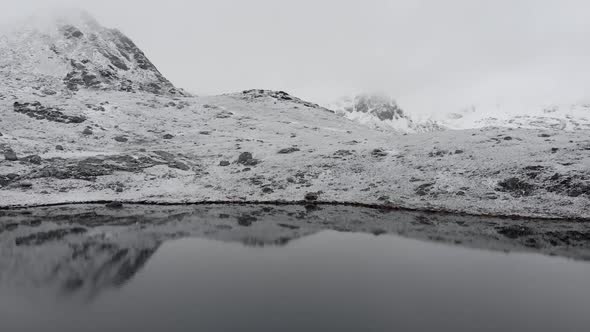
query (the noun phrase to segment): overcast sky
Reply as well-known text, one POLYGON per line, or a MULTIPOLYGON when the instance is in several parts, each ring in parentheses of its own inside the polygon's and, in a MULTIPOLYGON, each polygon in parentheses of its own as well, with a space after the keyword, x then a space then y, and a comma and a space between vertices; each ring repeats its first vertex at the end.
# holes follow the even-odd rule
POLYGON ((506 98, 540 98, 560 100, 584 97, 590 86, 590 2, 586 0, 418 0, 181 0, 1 0, 0 20, 12 19, 46 7, 69 6, 86 9, 105 26, 118 28, 131 37, 165 75, 178 86, 199 94, 213 94, 252 88, 282 89, 302 97, 322 102, 353 93, 365 91, 382 91, 398 98, 405 107, 434 107, 452 101, 458 104, 506 98))

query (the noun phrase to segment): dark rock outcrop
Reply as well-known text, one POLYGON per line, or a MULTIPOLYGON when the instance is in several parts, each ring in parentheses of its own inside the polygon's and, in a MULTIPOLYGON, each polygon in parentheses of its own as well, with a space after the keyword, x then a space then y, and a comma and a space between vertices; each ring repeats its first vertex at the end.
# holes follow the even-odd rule
POLYGON ((44 106, 39 102, 35 102, 29 103, 28 102, 22 103, 16 102, 12 105, 15 112, 23 114, 35 119, 40 120, 44 120, 61 123, 81 123, 87 120, 84 116, 77 116, 67 115, 63 113, 61 109, 57 108, 44 106))

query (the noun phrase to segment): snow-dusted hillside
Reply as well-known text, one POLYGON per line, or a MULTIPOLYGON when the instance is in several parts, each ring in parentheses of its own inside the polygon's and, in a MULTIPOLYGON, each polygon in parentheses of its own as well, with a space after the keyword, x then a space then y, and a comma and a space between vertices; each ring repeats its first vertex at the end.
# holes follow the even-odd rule
MULTIPOLYGON (((430 210, 441 210, 482 214, 590 218, 590 139, 586 131, 566 131, 549 128, 531 130, 502 128, 453 131, 438 131, 404 136, 392 131, 375 130, 283 92, 252 90, 219 96, 199 97, 181 95, 120 33, 101 27, 89 18, 53 21, 53 29, 36 30, 29 28, 3 38, 0 72, 0 151, 4 156, 0 162, 0 206, 29 205, 110 200, 129 202, 153 202, 182 203, 215 201, 234 202, 270 201, 347 202, 430 210), (102 77, 100 70, 108 70, 111 74, 102 77)), ((379 115, 406 122, 405 114, 391 104, 379 115)), ((367 100, 367 112, 374 106, 367 100)))

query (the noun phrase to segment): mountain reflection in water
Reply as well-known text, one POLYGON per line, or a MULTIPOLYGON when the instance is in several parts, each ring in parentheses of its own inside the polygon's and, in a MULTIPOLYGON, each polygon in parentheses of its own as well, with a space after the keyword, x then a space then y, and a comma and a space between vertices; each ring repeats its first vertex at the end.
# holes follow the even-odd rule
POLYGON ((345 330, 388 330, 395 327, 406 329, 413 327, 460 330, 478 329, 478 320, 487 321, 487 327, 547 330, 558 327, 578 327, 590 322, 581 309, 590 306, 590 263, 590 244, 587 224, 578 222, 517 220, 378 210, 343 206, 317 206, 313 208, 297 206, 129 206, 116 210, 94 205, 84 205, 0 211, 0 321, 0 325, 30 331, 49 326, 57 331, 140 329, 148 331, 198 329, 209 331, 245 330, 323 330, 317 327, 345 330), (23 318, 28 311, 36 313, 33 318, 23 318))

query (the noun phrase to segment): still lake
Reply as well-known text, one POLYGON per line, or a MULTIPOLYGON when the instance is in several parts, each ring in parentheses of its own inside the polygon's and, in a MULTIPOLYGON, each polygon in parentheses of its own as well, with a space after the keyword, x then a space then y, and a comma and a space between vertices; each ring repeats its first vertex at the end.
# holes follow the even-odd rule
POLYGON ((431 215, 411 212, 383 212, 347 207, 326 207, 320 208, 235 206, 127 208, 115 211, 93 206, 11 211, 0 216, 0 331, 587 331, 590 325, 590 269, 587 240, 572 236, 582 234, 587 224, 536 221, 541 226, 525 229, 532 221, 526 221, 431 215))

